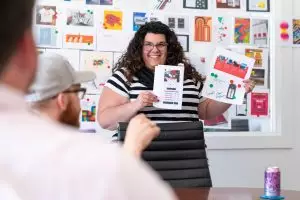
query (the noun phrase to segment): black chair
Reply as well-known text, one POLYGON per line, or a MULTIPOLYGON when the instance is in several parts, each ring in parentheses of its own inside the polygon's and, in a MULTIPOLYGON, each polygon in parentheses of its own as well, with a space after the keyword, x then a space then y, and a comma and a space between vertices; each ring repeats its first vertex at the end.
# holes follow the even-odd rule
MULTIPOLYGON (((202 122, 184 122, 182 123, 166 123, 158 124, 161 130, 160 134, 143 153, 142 157, 153 169, 159 173, 162 178, 175 188, 200 187, 212 187, 212 184, 205 147, 206 148, 203 131, 203 126, 202 122)), ((118 140, 123 142, 124 140, 128 123, 120 123, 118 131, 118 140)))

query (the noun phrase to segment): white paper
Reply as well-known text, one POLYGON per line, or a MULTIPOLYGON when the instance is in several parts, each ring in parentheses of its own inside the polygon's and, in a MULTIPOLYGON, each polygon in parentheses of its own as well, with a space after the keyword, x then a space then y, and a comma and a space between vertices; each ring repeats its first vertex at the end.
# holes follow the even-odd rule
POLYGON ((251 28, 252 26, 251 32, 251 36, 252 44, 258 46, 263 47, 267 47, 269 43, 269 23, 268 19, 252 19, 252 23, 251 28))
POLYGON ((214 30, 214 38, 216 42, 216 44, 221 45, 228 45, 232 43, 232 32, 231 30, 233 29, 232 24, 232 18, 227 16, 218 16, 213 20, 214 26, 213 24, 214 30))
POLYGON ((247 57, 243 55, 221 48, 217 48, 210 67, 210 72, 207 77, 203 90, 202 95, 205 97, 218 101, 226 103, 233 104, 241 105, 243 102, 245 91, 243 80, 249 79, 254 65, 255 60, 247 57))
POLYGON ((81 104, 80 123, 80 130, 84 132, 96 131, 97 125, 97 118, 96 120, 97 114, 97 109, 98 105, 99 95, 87 95, 81 100, 81 104))
POLYGON ((276 39, 277 37, 276 43, 281 46, 292 46, 293 44, 293 26, 292 19, 282 19, 278 21, 276 29, 276 39))
POLYGON ((184 33, 189 34, 190 31, 189 30, 190 26, 189 21, 189 16, 185 15, 166 15, 165 18, 165 24, 169 26, 175 33, 184 33))
POLYGON ((96 80, 93 82, 85 84, 88 90, 88 93, 93 93, 99 94, 107 80, 112 76, 113 56, 113 52, 100 52, 86 51, 82 51, 81 54, 81 64, 80 71, 85 70, 92 71, 96 73, 96 80))
POLYGON ((79 58, 80 53, 79 50, 62 49, 46 49, 46 52, 56 53, 60 55, 65 57, 70 63, 75 70, 79 70, 80 56, 79 58))
POLYGON ((184 71, 184 67, 182 66, 159 65, 155 67, 155 71, 154 86, 153 93, 158 96, 159 101, 153 104, 154 107, 168 109, 180 110, 182 108, 183 90, 184 71))

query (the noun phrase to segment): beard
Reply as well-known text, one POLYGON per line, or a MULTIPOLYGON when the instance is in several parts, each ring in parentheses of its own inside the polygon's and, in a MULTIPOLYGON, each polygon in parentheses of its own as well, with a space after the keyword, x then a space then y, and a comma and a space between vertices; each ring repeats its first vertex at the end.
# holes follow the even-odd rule
POLYGON ((79 117, 80 113, 80 109, 76 109, 75 104, 71 102, 69 103, 68 104, 67 109, 62 113, 59 119, 60 122, 66 125, 67 125, 71 126, 75 128, 79 128, 80 126, 79 117))

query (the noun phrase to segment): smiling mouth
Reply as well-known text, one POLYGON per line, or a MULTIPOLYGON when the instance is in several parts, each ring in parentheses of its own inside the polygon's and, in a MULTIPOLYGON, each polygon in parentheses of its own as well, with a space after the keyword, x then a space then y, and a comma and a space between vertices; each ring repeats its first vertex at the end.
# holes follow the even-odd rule
POLYGON ((147 57, 154 58, 159 58, 161 56, 159 55, 150 55, 147 57))

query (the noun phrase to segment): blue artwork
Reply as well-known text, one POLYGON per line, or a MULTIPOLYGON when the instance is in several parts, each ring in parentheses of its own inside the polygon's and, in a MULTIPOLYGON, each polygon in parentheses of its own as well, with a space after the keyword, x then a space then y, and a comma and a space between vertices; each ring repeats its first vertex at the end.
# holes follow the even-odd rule
POLYGON ((40 35, 38 43, 38 45, 52 46, 56 46, 57 36, 56 30, 52 28, 40 28, 40 35))
POLYGON ((138 31, 141 26, 145 24, 147 20, 146 15, 146 13, 136 12, 134 12, 133 15, 133 31, 138 31))

